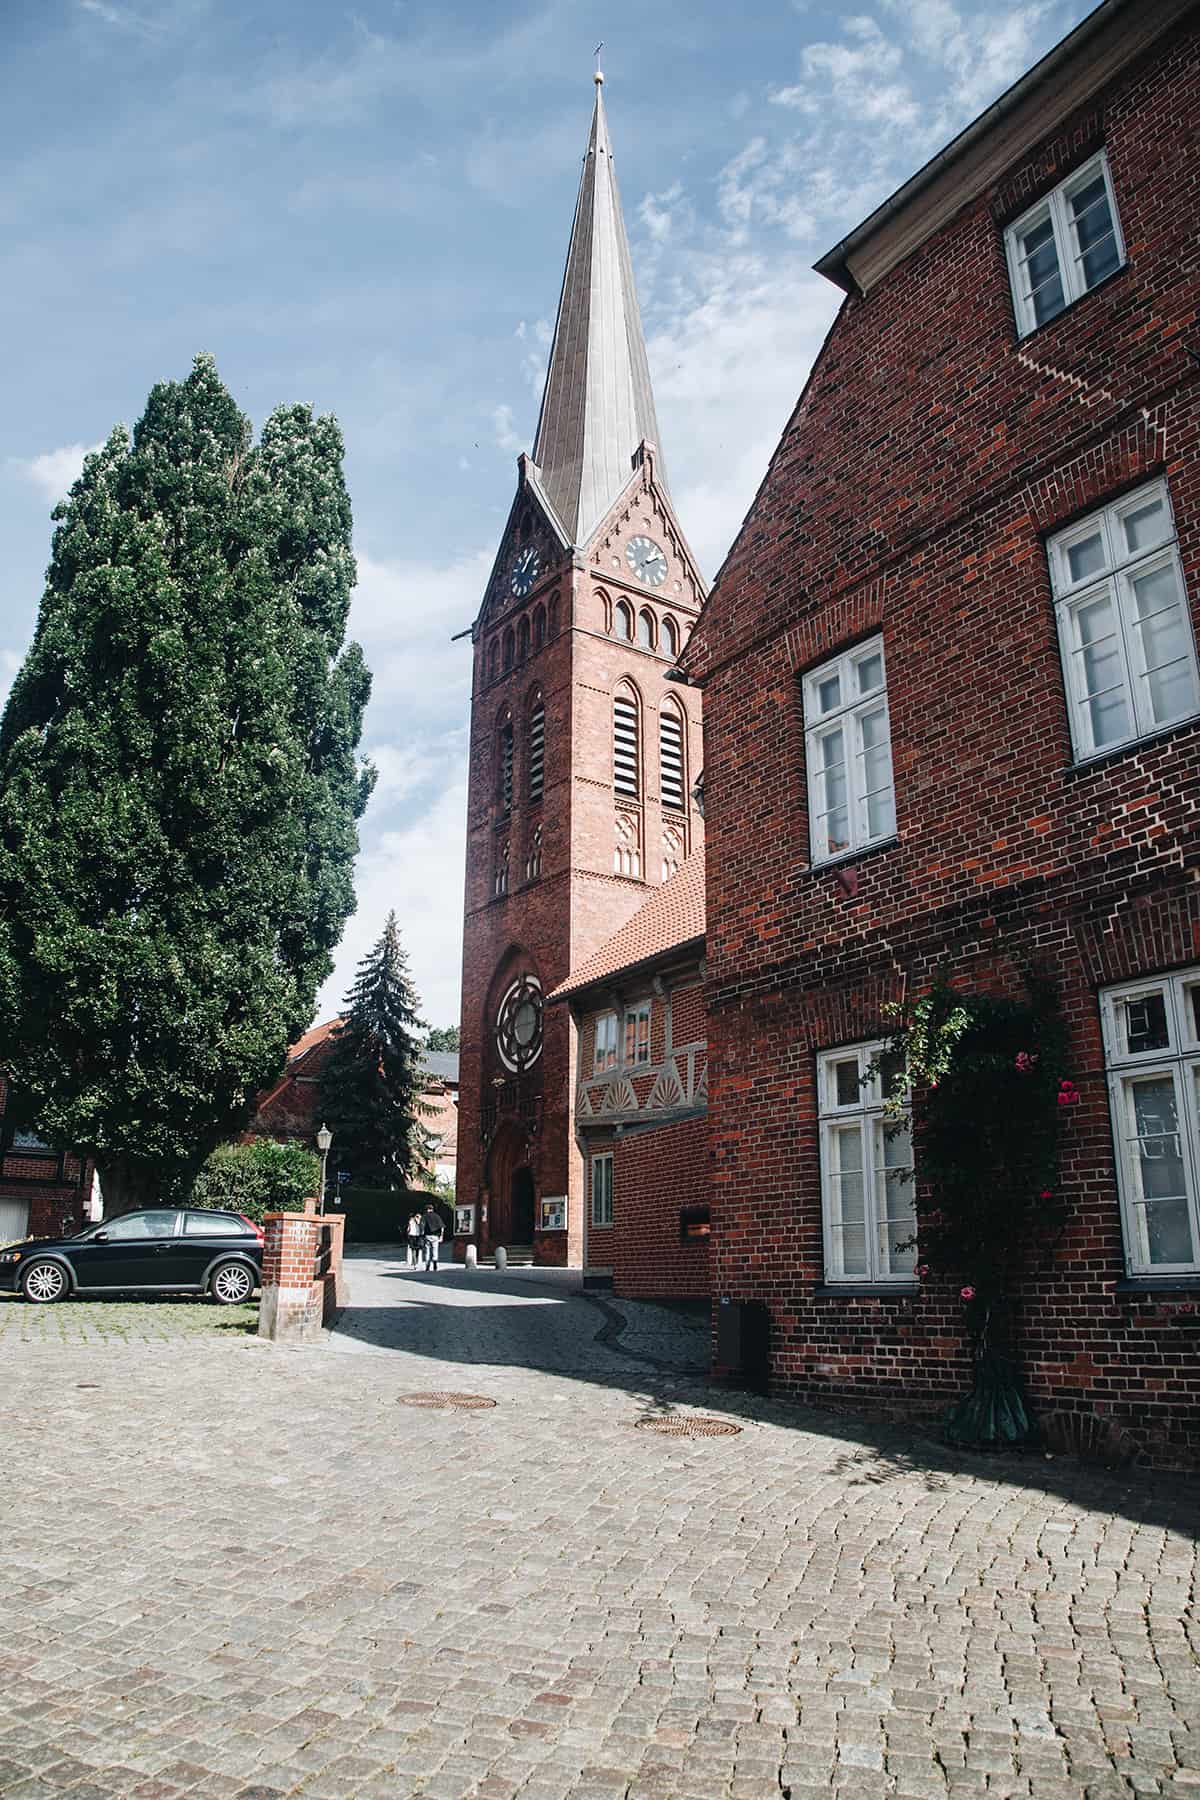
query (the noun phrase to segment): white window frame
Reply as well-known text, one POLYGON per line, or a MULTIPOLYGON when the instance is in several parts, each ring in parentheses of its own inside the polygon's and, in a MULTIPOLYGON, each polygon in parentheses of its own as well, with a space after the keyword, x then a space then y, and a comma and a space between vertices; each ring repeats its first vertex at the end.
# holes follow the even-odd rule
POLYGON ((1074 756, 1079 763, 1103 756, 1200 716, 1200 677, 1189 600, 1183 576, 1169 489, 1161 479, 1130 492, 1052 536, 1047 543, 1051 588, 1054 597, 1074 756), (1186 640, 1184 655, 1192 683, 1192 704, 1175 716, 1157 720, 1150 714, 1145 662, 1134 604, 1134 581, 1158 568, 1173 568, 1186 640), (1117 627, 1117 647, 1121 663, 1121 688, 1132 729, 1126 734, 1097 744, 1082 678, 1082 644, 1078 622, 1082 607, 1104 598, 1110 602, 1117 627), (1124 519, 1154 501, 1161 501, 1169 533, 1148 549, 1130 553, 1124 533, 1124 519), (1105 559, 1104 569, 1074 580, 1068 554, 1076 544, 1100 531, 1105 559))
POLYGON ((590 1161, 590 1217, 592 1228, 607 1229, 613 1225, 613 1177, 614 1155, 610 1152, 594 1154, 590 1161))
POLYGON ((1069 202, 1072 194, 1090 183, 1098 173, 1103 177, 1118 258, 1116 268, 1100 279, 1106 280, 1126 263, 1127 256, 1106 152, 1101 151, 1013 222, 1005 231, 1005 247, 1018 334, 1022 339, 1040 327, 1035 315, 1031 293, 1026 291, 1021 246, 1023 236, 1046 220, 1051 224, 1064 305, 1041 324, 1048 324, 1089 291, 1069 202))
POLYGON ((1188 969, 1115 986, 1102 991, 1100 999, 1109 1101, 1127 1271, 1131 1277, 1151 1278, 1200 1275, 1200 1118, 1195 1071, 1200 1069, 1200 1042, 1190 990, 1200 988, 1200 965, 1188 969), (1145 1219, 1147 1202, 1141 1191, 1141 1163, 1134 1147, 1128 1096, 1136 1077, 1145 1075, 1170 1076, 1173 1084, 1193 1256, 1186 1262, 1152 1262, 1145 1219), (1169 1045, 1131 1053, 1122 1026, 1125 1005, 1144 996, 1163 995, 1169 1045))
POLYGON ((593 1073, 599 1075, 617 1067, 618 1063, 620 1023, 616 1012, 611 1010, 597 1016, 595 1026, 593 1073))
POLYGON ((896 803, 883 638, 882 633, 825 662, 804 677, 803 692, 809 819, 810 861, 815 866, 855 855, 873 844, 889 842, 896 836, 896 803), (845 849, 819 848, 819 821, 825 816, 822 806, 822 746, 827 737, 839 729, 843 734, 846 776, 846 799, 849 839, 845 849), (888 755, 888 790, 891 795, 891 822, 887 829, 871 833, 867 823, 867 799, 886 789, 866 790, 864 772, 863 720, 882 715, 888 755), (882 681, 865 694, 857 692, 858 667, 876 656, 880 659, 882 681), (820 689, 837 675, 842 700, 825 712, 820 711, 820 689))
POLYGON ((622 1031, 622 1066, 632 1068, 649 1066, 651 1059, 651 1001, 644 1001, 625 1008, 622 1031), (644 1047, 645 1055, 638 1055, 641 1035, 638 1027, 643 1018, 645 1022, 644 1047), (631 1021, 633 1025, 633 1056, 629 1054, 631 1021))
MULTIPOLYGON (((820 1174, 825 1284, 832 1287, 877 1288, 911 1287, 916 1278, 917 1247, 904 1254, 904 1267, 885 1268, 879 1225, 880 1182, 876 1162, 885 1153, 883 1133, 899 1129, 885 1115, 881 1070, 876 1065, 886 1046, 880 1041, 842 1046, 817 1055, 820 1174), (864 1231, 867 1271, 846 1272, 837 1231, 833 1142, 835 1132, 854 1122, 859 1123, 864 1201, 864 1231), (857 1059, 859 1080, 858 1095, 853 1103, 838 1103, 835 1065, 857 1059)), ((916 1182, 910 1163, 909 1187, 916 1182)))

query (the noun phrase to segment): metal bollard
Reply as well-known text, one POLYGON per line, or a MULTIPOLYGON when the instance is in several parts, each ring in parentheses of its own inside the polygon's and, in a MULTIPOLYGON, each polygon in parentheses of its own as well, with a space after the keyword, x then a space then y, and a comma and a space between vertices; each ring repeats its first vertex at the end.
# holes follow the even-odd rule
POLYGON ((464 1261, 464 1267, 468 1270, 474 1270, 477 1268, 478 1258, 477 1246, 473 1243, 469 1243, 466 1247, 464 1261))
POLYGON ((507 1265, 507 1255, 504 1246, 497 1246, 494 1253, 495 1267, 497 1271, 503 1271, 507 1265))

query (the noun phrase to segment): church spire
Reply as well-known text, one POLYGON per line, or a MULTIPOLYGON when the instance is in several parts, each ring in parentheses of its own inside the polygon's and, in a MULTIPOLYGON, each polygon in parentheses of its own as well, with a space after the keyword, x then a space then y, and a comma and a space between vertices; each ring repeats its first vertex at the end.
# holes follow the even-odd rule
POLYGON ((658 445, 658 431, 644 340, 603 101, 603 75, 597 69, 595 106, 584 164, 543 400, 532 454, 546 491, 572 544, 583 543, 631 477, 633 453, 644 439, 658 445))

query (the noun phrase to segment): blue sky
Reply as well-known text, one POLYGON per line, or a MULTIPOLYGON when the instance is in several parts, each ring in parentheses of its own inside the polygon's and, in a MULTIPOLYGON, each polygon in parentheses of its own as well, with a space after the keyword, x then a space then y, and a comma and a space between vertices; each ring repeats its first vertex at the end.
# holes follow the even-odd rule
POLYGON ((473 618, 513 491, 516 453, 531 441, 592 102, 592 47, 603 38, 606 96, 675 505, 710 577, 732 539, 836 307, 837 292, 810 271, 814 260, 1091 9, 1081 0, 982 5, 952 0, 881 0, 848 9, 777 0, 738 10, 719 0, 566 0, 502 6, 375 0, 4 0, 0 25, 0 223, 6 263, 0 310, 5 351, 0 422, 0 692, 28 647, 49 552, 49 508, 116 420, 134 421, 154 380, 185 376, 196 351, 213 351, 225 381, 257 425, 275 404, 305 400, 343 424, 360 574, 351 620, 376 676, 365 739, 382 775, 362 832, 358 903, 321 1011, 334 1011, 354 965, 395 905, 430 1021, 457 1021, 470 645, 448 643, 473 618))

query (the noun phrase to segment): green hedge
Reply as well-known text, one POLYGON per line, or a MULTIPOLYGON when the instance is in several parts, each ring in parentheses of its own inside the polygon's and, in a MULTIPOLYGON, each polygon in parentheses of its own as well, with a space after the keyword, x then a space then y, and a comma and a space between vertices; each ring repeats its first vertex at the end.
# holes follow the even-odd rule
POLYGON ((305 1199, 317 1194, 320 1181, 320 1157, 300 1144, 261 1139, 249 1144, 220 1145, 209 1157, 196 1179, 188 1204, 196 1207, 235 1211, 259 1223, 267 1211, 302 1211, 305 1199))

